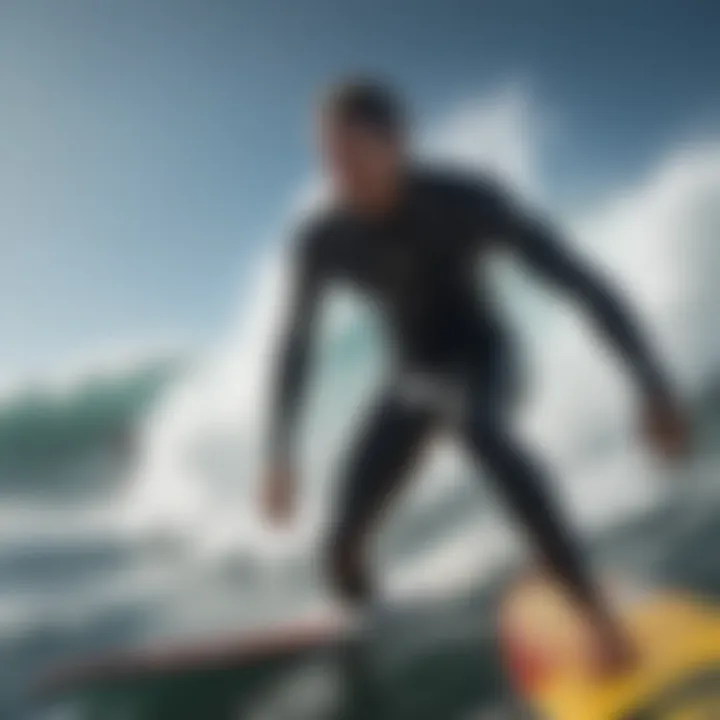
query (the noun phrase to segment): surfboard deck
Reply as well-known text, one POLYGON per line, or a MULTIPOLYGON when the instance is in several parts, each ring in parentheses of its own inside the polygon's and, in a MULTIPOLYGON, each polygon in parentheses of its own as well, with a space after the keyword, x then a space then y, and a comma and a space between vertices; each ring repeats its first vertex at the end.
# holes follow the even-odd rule
POLYGON ((593 670, 590 658, 590 637, 584 624, 561 591, 549 581, 539 578, 524 584, 510 594, 501 608, 501 634, 508 664, 531 708, 550 720, 712 720, 720 717, 720 609, 705 601, 677 592, 649 593, 644 599, 615 599, 617 611, 636 645, 639 660, 632 670, 614 677, 600 677, 593 670))

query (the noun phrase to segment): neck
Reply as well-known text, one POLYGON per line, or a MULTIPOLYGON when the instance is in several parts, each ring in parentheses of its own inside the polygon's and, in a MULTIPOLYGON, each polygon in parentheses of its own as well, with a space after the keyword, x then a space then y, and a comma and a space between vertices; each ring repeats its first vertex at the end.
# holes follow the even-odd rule
POLYGON ((378 183, 375 188, 356 204, 358 211, 365 215, 376 218, 384 217, 391 214, 402 205, 406 191, 406 172, 402 169, 382 183, 378 183))

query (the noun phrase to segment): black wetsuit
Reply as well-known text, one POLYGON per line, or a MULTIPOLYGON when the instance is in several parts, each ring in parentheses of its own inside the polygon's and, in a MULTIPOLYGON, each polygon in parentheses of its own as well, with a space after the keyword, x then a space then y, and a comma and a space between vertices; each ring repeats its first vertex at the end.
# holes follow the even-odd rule
POLYGON ((645 393, 664 393, 662 378, 633 325, 613 294, 589 270, 558 245, 545 226, 511 205, 510 200, 488 182, 441 171, 417 170, 409 171, 402 200, 393 212, 378 221, 335 209, 314 220, 303 231, 296 250, 296 287, 291 318, 281 353, 271 452, 280 457, 292 452, 293 434, 305 376, 317 301, 329 282, 343 281, 359 289, 380 308, 388 323, 396 361, 389 381, 365 421, 342 469, 342 491, 331 546, 333 577, 343 595, 353 598, 365 597, 371 588, 358 550, 366 530, 390 493, 398 486, 416 452, 438 421, 453 422, 459 438, 494 480, 539 549, 546 563, 580 595, 592 592, 575 546, 547 491, 542 472, 513 436, 506 418, 514 385, 513 363, 504 329, 477 268, 492 245, 504 244, 516 252, 533 269, 581 302, 629 365, 645 393))

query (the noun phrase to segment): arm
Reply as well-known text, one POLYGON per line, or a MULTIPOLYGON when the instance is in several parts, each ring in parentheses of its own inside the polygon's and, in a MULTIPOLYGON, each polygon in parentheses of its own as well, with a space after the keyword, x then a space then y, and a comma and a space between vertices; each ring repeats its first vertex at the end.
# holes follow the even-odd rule
POLYGON ((604 337, 608 340, 630 369, 635 379, 647 396, 664 401, 669 400, 669 389, 655 357, 648 347, 629 310, 616 292, 601 277, 564 247, 554 231, 541 221, 515 206, 493 188, 484 187, 479 197, 480 221, 484 233, 499 236, 536 273, 566 293, 588 313, 604 337))
POLYGON ((558 243, 551 231, 542 224, 526 217, 519 216, 512 219, 507 237, 527 263, 544 277, 571 294, 590 314, 605 337, 609 339, 629 367, 645 396, 643 424, 644 433, 651 444, 668 458, 676 458, 686 454, 690 443, 690 430, 682 411, 675 399, 655 357, 646 344, 629 311, 614 292, 584 264, 576 259, 558 243))
POLYGON ((280 344, 273 390, 273 398, 271 408, 269 454, 273 463, 292 464, 295 427, 308 372, 309 358, 321 283, 319 269, 305 248, 301 248, 292 268, 294 276, 287 317, 280 344))
POLYGON ((568 294, 588 313, 603 336, 608 340, 629 368, 645 395, 657 398, 669 398, 669 389, 658 362, 647 344, 629 309, 615 290, 589 266, 572 255, 558 240, 552 230, 536 220, 521 215, 511 218, 508 239, 511 245, 531 269, 568 294))

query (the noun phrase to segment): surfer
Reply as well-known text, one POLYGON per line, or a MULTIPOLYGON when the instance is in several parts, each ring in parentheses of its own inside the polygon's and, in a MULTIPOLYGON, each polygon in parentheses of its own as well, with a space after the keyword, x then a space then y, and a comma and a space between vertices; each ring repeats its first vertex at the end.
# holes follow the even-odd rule
POLYGON ((512 345, 484 281, 477 277, 493 247, 507 247, 532 269, 579 304, 625 362, 644 400, 644 428, 653 446, 668 456, 679 454, 685 446, 686 426, 665 378, 630 315, 614 291, 564 247, 549 224, 521 208, 511 195, 489 179, 420 164, 411 158, 409 124, 401 100, 381 83, 363 79, 339 84, 322 101, 318 119, 320 154, 334 192, 333 204, 301 227, 294 250, 294 293, 279 355, 264 491, 265 510, 276 523, 292 515, 296 493, 295 437, 319 303, 328 284, 342 281, 360 290, 383 314, 394 353, 390 373, 340 469, 341 492, 328 545, 329 575, 338 594, 353 605, 373 597, 373 584, 366 566, 365 547, 368 534, 392 494, 399 488, 428 437, 439 425, 451 429, 496 485, 537 551, 544 567, 560 580, 596 631, 599 663, 612 671, 631 658, 632 650, 592 577, 580 549, 551 494, 543 466, 513 433, 509 419, 519 393, 512 345))

